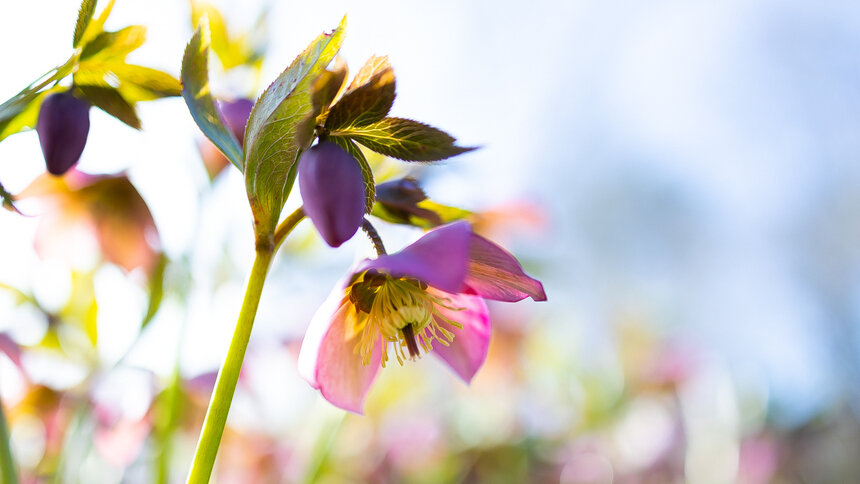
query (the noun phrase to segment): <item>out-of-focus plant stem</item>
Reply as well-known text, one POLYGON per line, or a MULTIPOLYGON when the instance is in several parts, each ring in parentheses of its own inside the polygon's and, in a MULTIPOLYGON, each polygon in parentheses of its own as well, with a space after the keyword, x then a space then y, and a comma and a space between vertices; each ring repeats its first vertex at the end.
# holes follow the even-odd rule
POLYGON ((271 249, 259 248, 256 253, 243 303, 226 358, 218 374, 203 426, 187 481, 188 484, 205 484, 209 482, 220 443, 246 351, 263 287, 274 253, 271 249))
POLYGON ((12 456, 11 447, 11 442, 9 430, 2 404, 0 400, 0 476, 2 476, 2 483, 7 484, 18 484, 18 479, 17 470, 12 456))

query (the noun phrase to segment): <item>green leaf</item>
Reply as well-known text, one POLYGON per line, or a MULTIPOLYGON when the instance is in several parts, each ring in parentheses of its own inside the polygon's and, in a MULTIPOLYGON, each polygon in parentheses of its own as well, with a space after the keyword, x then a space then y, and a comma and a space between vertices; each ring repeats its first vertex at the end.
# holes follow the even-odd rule
POLYGON ((324 70, 312 85, 314 110, 318 113, 328 109, 332 102, 344 87, 345 82, 348 72, 348 70, 345 62, 341 62, 341 58, 339 56, 335 61, 335 68, 324 70))
POLYGON ((106 87, 116 87, 126 100, 132 103, 181 95, 182 84, 170 74, 151 68, 119 62, 87 62, 74 75, 75 83, 81 85, 92 85, 106 87))
POLYGON ((95 0, 83 0, 80 7, 78 16, 74 32, 73 43, 73 47, 77 48, 94 14, 97 1, 95 0))
POLYGON ((257 237, 269 236, 273 233, 285 201, 290 192, 295 175, 295 163, 301 151, 307 148, 312 140, 312 130, 307 129, 306 123, 313 123, 312 84, 336 55, 339 50, 344 35, 346 16, 338 27, 330 34, 323 34, 313 41, 269 87, 261 96, 251 112, 245 135, 245 175, 246 187, 254 216, 257 237))
POLYGON ((390 67, 387 56, 371 56, 357 73, 348 87, 349 90, 353 90, 369 82, 372 77, 390 67))
MULTIPOLYGON (((106 6, 100 13, 98 17, 89 21, 78 41, 76 46, 84 45, 84 46, 101 33, 103 32, 104 25, 111 12, 115 2, 115 0, 110 0, 106 6)), ((96 1, 94 1, 93 9, 94 9, 96 1)))
POLYGON ((210 27, 211 47, 224 69, 228 70, 241 65, 252 64, 261 58, 263 49, 259 42, 253 42, 258 38, 260 33, 265 34, 267 14, 265 9, 260 15, 253 30, 250 35, 246 34, 231 36, 227 27, 227 23, 219 10, 209 3, 191 0, 191 13, 192 27, 198 24, 205 14, 208 18, 210 27))
MULTIPOLYGON (((77 63, 77 58, 73 55, 62 65, 52 69, 11 98, 0 104, 0 140, 10 135, 32 126, 35 124, 39 106, 44 95, 48 91, 43 91, 47 86, 60 80, 72 72, 77 63), (35 106, 31 105, 35 102, 35 106)), ((63 89, 55 86, 49 90, 56 90, 63 89)))
POLYGON ((149 276, 149 301, 146 313, 141 323, 141 329, 145 328, 152 320, 155 317, 163 299, 164 291, 164 282, 165 270, 168 264, 168 258, 162 253, 159 257, 154 268, 149 276))
POLYGON ((210 90, 208 74, 209 32, 205 19, 198 27, 188 45, 183 56, 181 78, 183 87, 182 95, 194 120, 200 129, 227 158, 242 172, 243 162, 242 149, 232 133, 223 125, 217 110, 210 90))
POLYGON ((366 79, 362 84, 353 83, 343 96, 331 109, 326 120, 325 127, 330 130, 336 130, 351 127, 366 126, 382 120, 389 113, 395 98, 395 77, 392 69, 385 58, 372 57, 356 77, 366 79), (367 78, 369 71, 373 73, 367 78))
POLYGON ((346 138, 339 137, 330 139, 343 148, 357 160, 361 169, 363 179, 365 187, 366 199, 366 205, 365 212, 369 213, 373 210, 375 198, 375 183, 372 170, 365 156, 358 145, 346 138))
POLYGON ((114 32, 101 32, 90 42, 85 45, 81 54, 81 60, 82 68, 85 68, 85 64, 91 59, 96 58, 100 60, 111 59, 123 59, 130 53, 144 44, 146 37, 146 28, 138 25, 133 25, 114 32))
POLYGON ((122 95, 115 89, 106 87, 87 85, 76 86, 92 104, 131 127, 135 129, 141 129, 141 123, 138 117, 134 106, 124 99, 122 95))
POLYGON ((4 112, 10 115, 5 118, 0 117, 0 141, 8 136, 25 130, 34 128, 36 124, 41 104, 45 97, 51 93, 66 90, 64 87, 57 86, 41 92, 34 92, 32 96, 27 96, 23 98, 17 103, 16 108, 4 112))
POLYGON ((370 149, 381 154, 407 161, 435 161, 444 159, 476 149, 472 147, 460 147, 455 145, 456 140, 445 132, 422 123, 407 119, 390 117, 370 125, 362 127, 351 127, 334 130, 329 133, 332 137, 341 136, 348 137, 370 149))
POLYGON ((160 98, 177 96, 181 95, 182 86, 180 82, 171 75, 159 70, 142 66, 129 64, 121 64, 113 67, 113 71, 121 83, 120 88, 121 93, 126 87, 141 91, 132 99, 135 101, 156 99, 160 98))

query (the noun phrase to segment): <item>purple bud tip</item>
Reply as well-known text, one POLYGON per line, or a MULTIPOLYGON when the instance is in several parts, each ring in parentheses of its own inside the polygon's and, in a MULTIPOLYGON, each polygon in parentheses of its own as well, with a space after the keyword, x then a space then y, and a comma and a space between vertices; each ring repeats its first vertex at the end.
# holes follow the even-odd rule
POLYGON ((85 146, 90 125, 88 112, 90 107, 87 102, 74 96, 69 92, 62 92, 49 95, 42 101, 36 127, 48 172, 54 175, 62 175, 77 163, 85 146))
POLYGON ((216 102, 219 113, 222 120, 228 129, 230 129, 239 142, 240 146, 243 145, 245 129, 251 112, 254 105, 253 101, 244 98, 241 98, 230 101, 225 101, 219 100, 216 102))
POLYGON ((298 175, 300 192, 303 200, 305 213, 311 220, 324 240, 332 247, 338 247, 354 235, 363 220, 365 207, 365 189, 361 170, 356 159, 333 142, 325 141, 312 147, 301 156, 298 175))

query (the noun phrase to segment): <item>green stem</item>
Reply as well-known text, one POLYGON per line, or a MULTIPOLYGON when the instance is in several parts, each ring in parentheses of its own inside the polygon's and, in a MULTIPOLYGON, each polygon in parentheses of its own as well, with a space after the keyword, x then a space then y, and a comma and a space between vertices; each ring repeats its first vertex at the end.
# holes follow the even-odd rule
POLYGON ((2 482, 8 484, 18 484, 18 479, 17 472, 11 450, 11 442, 10 435, 4 411, 2 407, 2 401, 0 401, 0 477, 2 477, 2 482))
POLYGON ((302 205, 284 219, 277 227, 274 236, 275 252, 276 252, 284 240, 295 227, 305 216, 305 215, 302 205))
POLYGON ((209 482, 232 400, 236 387, 263 287, 273 257, 274 251, 259 247, 256 254, 243 303, 226 358, 219 372, 204 422, 189 475, 186 484, 205 484, 209 482))

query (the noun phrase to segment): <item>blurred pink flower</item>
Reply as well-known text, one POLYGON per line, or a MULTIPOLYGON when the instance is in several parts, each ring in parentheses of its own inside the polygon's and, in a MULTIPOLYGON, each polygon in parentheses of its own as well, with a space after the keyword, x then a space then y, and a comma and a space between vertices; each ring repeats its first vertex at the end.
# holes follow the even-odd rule
POLYGON ((135 187, 124 173, 109 175, 91 175, 71 168, 63 177, 43 175, 35 179, 17 198, 37 198, 46 205, 46 211, 42 214, 35 242, 37 251, 42 255, 59 254, 71 257, 75 247, 68 242, 77 234, 84 234, 96 243, 105 259, 129 271, 139 267, 149 274, 158 260, 158 233, 149 208, 135 187))
POLYGON ((358 413, 362 411, 364 399, 377 373, 389 360, 388 345, 392 344, 398 363, 432 351, 466 382, 470 381, 486 358, 490 335, 489 314, 483 298, 513 302, 529 297, 539 302, 546 299, 542 284, 526 274, 513 256, 491 242, 473 233, 468 222, 457 222, 433 230, 399 252, 364 261, 334 290, 312 319, 300 351, 298 366, 302 376, 330 402, 338 407, 358 413))

